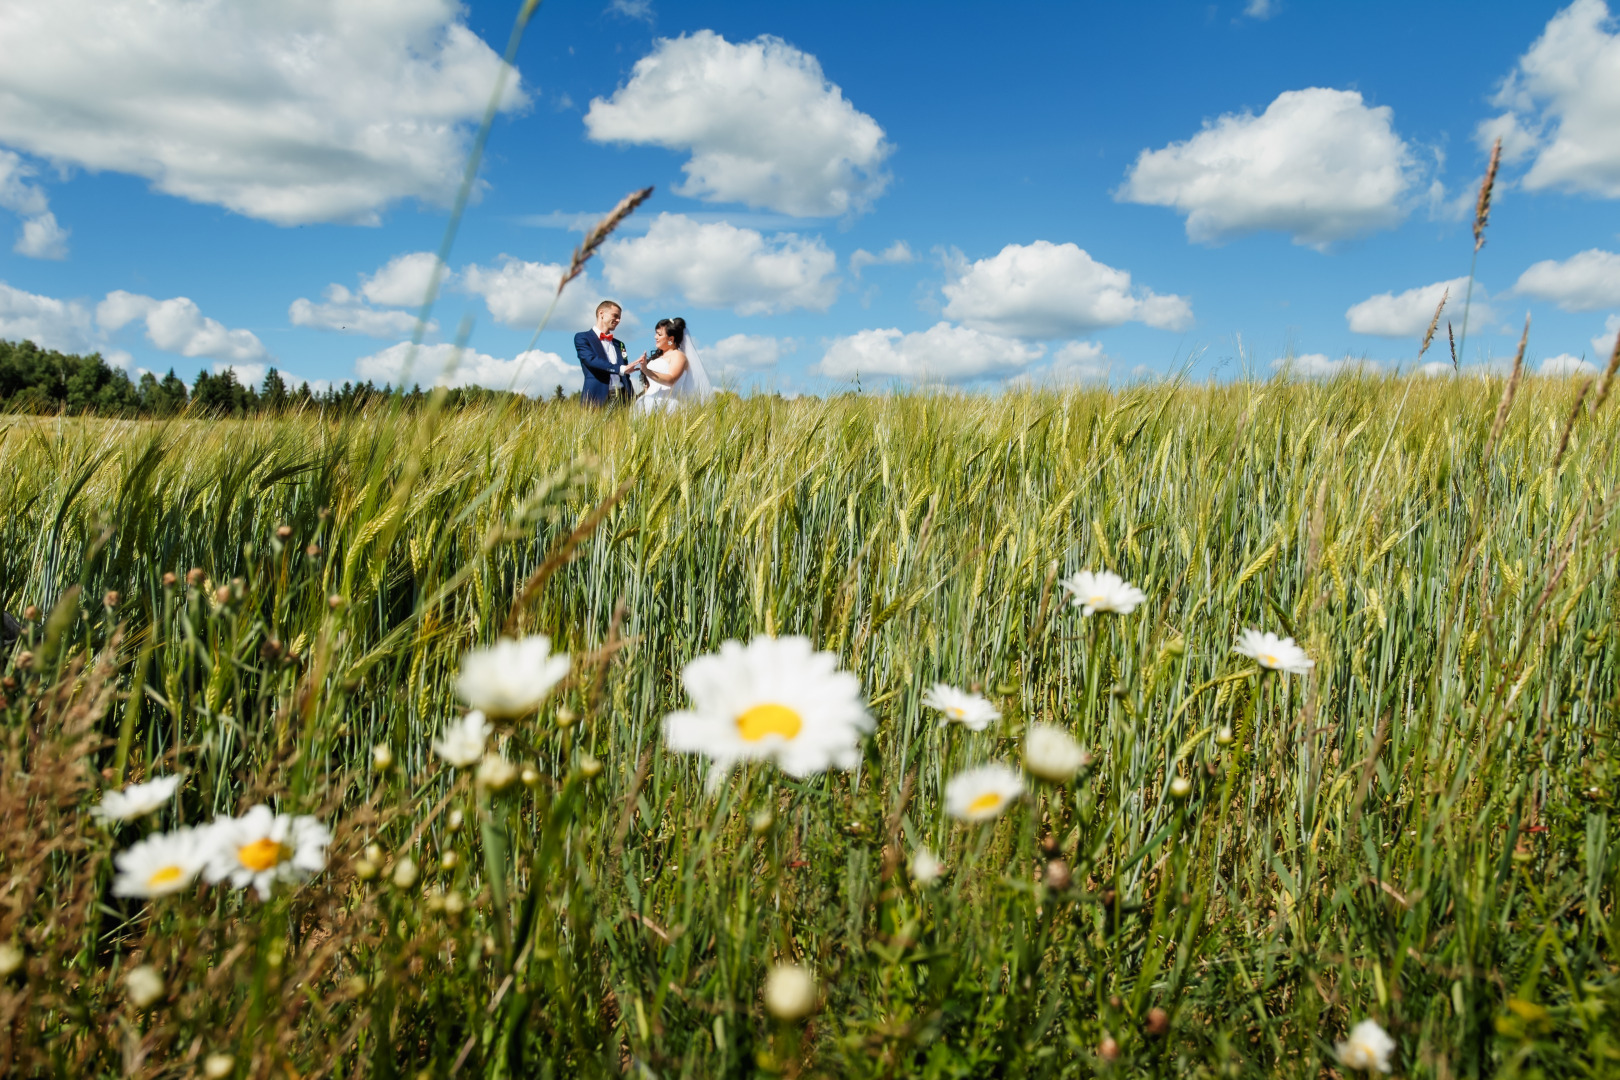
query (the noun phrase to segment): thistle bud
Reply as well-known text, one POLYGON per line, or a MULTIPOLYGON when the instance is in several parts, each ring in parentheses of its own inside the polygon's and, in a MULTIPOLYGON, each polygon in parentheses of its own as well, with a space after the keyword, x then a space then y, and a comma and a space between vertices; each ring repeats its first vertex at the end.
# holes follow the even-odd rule
POLYGON ((206 576, 204 571, 198 567, 194 567, 187 572, 186 577, 187 584, 193 586, 198 586, 204 583, 206 576))
POLYGON ((763 989, 764 1004, 768 1012, 779 1020, 790 1021, 801 1019, 813 1012, 816 1002, 816 986, 813 974, 796 964, 780 963, 772 967, 767 975, 763 989))
POLYGON ((395 865, 392 875, 392 883, 401 890, 409 889, 417 883, 419 871, 416 864, 408 855, 399 859, 395 865))

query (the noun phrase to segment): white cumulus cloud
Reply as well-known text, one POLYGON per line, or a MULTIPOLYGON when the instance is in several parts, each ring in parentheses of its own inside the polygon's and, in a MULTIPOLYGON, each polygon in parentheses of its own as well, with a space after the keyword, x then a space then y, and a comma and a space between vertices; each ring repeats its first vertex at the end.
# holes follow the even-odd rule
POLYGON ((1595 354, 1606 358, 1612 355, 1620 334, 1620 315, 1610 315, 1606 320, 1604 331, 1591 339, 1595 354))
POLYGON ((817 59, 772 36, 735 44, 708 29, 674 39, 662 39, 635 65, 630 80, 609 98, 594 98, 585 119, 588 136, 595 141, 653 145, 690 153, 679 194, 714 202, 736 202, 799 216, 836 216, 863 211, 882 193, 890 178, 882 166, 891 149, 878 122, 856 109, 826 77, 817 59))
POLYGON ((635 297, 678 297, 699 308, 729 308, 741 315, 770 314, 801 308, 825 312, 837 298, 836 255, 818 238, 783 232, 767 238, 760 232, 720 222, 700 223, 678 214, 660 213, 644 236, 614 242, 603 248, 604 276, 610 288, 635 297))
POLYGON ((875 265, 891 265, 911 263, 915 257, 908 244, 902 240, 895 242, 881 252, 875 254, 864 249, 857 249, 849 258, 849 267, 854 276, 859 278, 864 268, 875 265))
POLYGON ((1309 88, 1281 93, 1260 116, 1249 112, 1222 115, 1192 138, 1140 154, 1116 197, 1123 201, 1171 207, 1186 215, 1186 233, 1192 241, 1211 244, 1255 231, 1272 230, 1289 233, 1297 244, 1323 249, 1338 241, 1398 224, 1406 214, 1408 197, 1420 174, 1409 146, 1395 133, 1391 108, 1366 106, 1359 92, 1309 88))
POLYGON ((1620 254, 1590 248, 1561 262, 1554 260, 1543 260, 1532 265, 1521 275, 1514 287, 1516 293, 1554 302, 1563 310, 1573 312, 1620 308, 1620 254))
POLYGON ((952 269, 952 279, 942 287, 947 300, 943 315, 966 326, 1036 340, 1068 337, 1133 321, 1164 329, 1182 330, 1192 325, 1191 307, 1183 296, 1155 294, 1152 290, 1132 286, 1131 274, 1099 262, 1073 243, 1055 244, 1042 240, 1028 245, 1008 244, 995 256, 969 263, 961 259, 952 269))
MULTIPOLYGON (((374 273, 362 279, 360 294, 367 300, 378 305, 405 307, 420 307, 426 298, 438 260, 436 254, 429 252, 412 252, 395 257, 374 273)), ((440 282, 442 288, 451 278, 447 272, 440 282)))
POLYGON ((1507 111, 1481 124, 1475 134, 1486 147, 1500 134, 1504 139, 1504 154, 1512 160, 1533 154, 1535 159, 1521 181, 1529 191, 1553 189, 1620 199, 1620 38, 1605 0, 1577 0, 1554 17, 1500 86, 1493 103, 1507 111))
POLYGON ((114 332, 136 319, 144 320, 147 338, 159 349, 189 357, 206 357, 232 364, 249 364, 269 359, 268 350, 251 331, 229 329, 215 319, 203 315, 195 302, 183 296, 160 301, 148 296, 118 290, 108 294, 97 307, 96 321, 104 332, 114 332))
POLYGON ((13 250, 28 257, 43 259, 64 259, 67 255, 67 230, 63 229, 49 208, 45 192, 36 184, 31 182, 36 172, 19 155, 0 149, 0 207, 17 215, 21 221, 21 228, 13 250))
MULTIPOLYGON (((1444 295, 1446 302, 1436 334, 1443 338, 1446 321, 1460 324, 1468 285, 1468 278, 1457 278, 1405 290, 1401 293, 1387 292, 1370 297, 1346 309, 1346 318, 1351 332, 1384 337, 1421 337, 1427 330, 1444 295)), ((1491 320, 1485 288, 1476 281, 1469 306, 1471 325, 1478 326, 1491 320)))
POLYGON ((755 335, 738 333, 718 340, 711 344, 704 344, 700 355, 706 369, 713 375, 726 375, 739 376, 774 369, 784 354, 794 351, 797 345, 793 340, 764 335, 755 335))
POLYGON ((90 311, 79 301, 64 300, 23 291, 0 282, 0 339, 16 341, 29 340, 42 348, 72 353, 82 353, 90 350, 95 338, 90 311))
POLYGON ((814 371, 833 378, 884 377, 946 382, 961 382, 984 378, 1004 378, 1022 373, 1043 355, 1043 348, 980 330, 941 322, 923 332, 904 333, 897 329, 870 329, 833 340, 814 371))
POLYGON ((1351 357, 1334 360, 1321 353, 1303 354, 1279 357, 1272 362, 1272 369, 1283 375, 1304 378, 1323 379, 1349 373, 1377 374, 1382 368, 1374 361, 1351 357))
MULTIPOLYGON (((347 290, 335 285, 327 290, 328 301, 324 303, 316 303, 306 298, 298 298, 289 306, 289 320, 296 326, 386 338, 408 335, 414 332, 418 316, 409 311, 374 308, 351 300, 347 290)), ((428 330, 436 329, 436 322, 430 321, 428 330)))
MULTIPOLYGON (((465 7, 454 0, 246 3, 199 0, 53 0, 0 6, 0 142, 60 164, 143 176, 162 192, 284 225, 317 222, 376 223, 381 208, 401 198, 446 203, 460 182, 470 131, 487 105, 501 61, 465 24, 465 7)), ((527 100, 514 76, 502 108, 518 108, 527 100)))
POLYGON ((1598 369, 1595 365, 1581 358, 1566 353, 1546 358, 1541 361, 1536 370, 1537 375, 1559 377, 1595 374, 1598 369))
MULTIPOLYGON (((490 313, 501 325, 533 331, 550 306, 566 267, 560 264, 532 262, 501 254, 493 266, 468 265, 458 273, 459 287, 464 291, 483 298, 490 313)), ((599 286, 586 275, 580 275, 565 287, 548 324, 551 329, 581 330, 594 324, 596 306, 601 299, 599 286)), ((626 312, 621 338, 635 327, 626 312)))
POLYGON ((540 350, 530 350, 508 360, 464 348, 457 357, 455 346, 446 342, 417 347, 413 360, 409 342, 402 342, 355 361, 357 376, 379 383, 402 385, 434 384, 455 387, 479 386, 490 389, 514 391, 536 397, 550 396, 559 384, 568 392, 578 389, 582 375, 577 361, 566 361, 556 354, 540 350))

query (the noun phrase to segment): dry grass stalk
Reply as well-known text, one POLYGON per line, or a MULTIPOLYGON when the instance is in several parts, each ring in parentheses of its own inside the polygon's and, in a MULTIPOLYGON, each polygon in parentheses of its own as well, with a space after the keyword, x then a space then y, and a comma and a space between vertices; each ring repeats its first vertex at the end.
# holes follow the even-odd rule
POLYGON ((1583 404, 1588 393, 1592 387, 1594 380, 1589 378, 1583 382, 1575 402, 1567 419, 1561 436, 1560 443, 1552 467, 1556 471, 1563 457, 1567 450, 1574 426, 1580 415, 1583 404))
POLYGON ((1439 319, 1449 297, 1449 286, 1444 292, 1432 319, 1422 340, 1418 357, 1419 360, 1430 346, 1437 329, 1439 319))
POLYGON ((559 295, 566 284, 581 273, 589 259, 627 217, 653 194, 654 188, 650 186, 631 193, 622 199, 609 214, 590 229, 573 255, 569 269, 560 280, 557 291, 559 295))
POLYGON ((1448 319, 1448 338, 1451 357, 1453 362, 1454 370, 1458 368, 1459 364, 1455 334, 1452 325, 1448 319))
POLYGON ((1479 251, 1484 241, 1484 233, 1488 220, 1490 208, 1491 196, 1497 174, 1501 153, 1501 138, 1495 141, 1484 179, 1479 194, 1473 231, 1476 243, 1475 252, 1479 251))
POLYGON ((1514 361, 1512 370, 1497 411, 1482 459, 1488 460, 1495 445, 1505 425, 1513 400, 1522 377, 1524 356, 1530 324, 1530 318, 1527 314, 1525 325, 1514 361))
POLYGON ((1611 390, 1616 369, 1620 366, 1620 334, 1617 334, 1615 344, 1608 363, 1599 381, 1597 393, 1591 407, 1591 412, 1595 414, 1600 409, 1611 390))

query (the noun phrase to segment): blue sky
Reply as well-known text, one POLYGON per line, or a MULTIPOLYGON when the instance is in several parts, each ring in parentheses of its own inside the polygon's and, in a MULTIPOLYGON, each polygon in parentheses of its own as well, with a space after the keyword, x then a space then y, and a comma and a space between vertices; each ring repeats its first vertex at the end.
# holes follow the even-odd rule
MULTIPOLYGON (((1118 383, 1190 367, 1196 378, 1271 373, 1285 356, 1306 376, 1352 361, 1409 369, 1440 292, 1469 273, 1473 201, 1492 137, 1504 135, 1504 163, 1474 296, 1464 364, 1500 364, 1531 314, 1530 361, 1561 373, 1606 360, 1620 321, 1620 30, 1604 1, 1309 4, 1296 0, 1201 3, 675 3, 664 0, 546 0, 518 51, 518 86, 503 104, 413 382, 440 373, 457 325, 471 319, 470 350, 452 379, 541 393, 580 382, 569 339, 601 295, 623 301, 631 349, 646 348, 656 318, 684 314, 711 364, 736 386, 808 393, 921 381, 976 387, 1107 378, 1118 383), (658 191, 569 289, 534 352, 523 351, 583 228, 628 192, 651 183, 658 191)), ((231 367, 256 380, 268 365, 308 380, 398 379, 415 308, 517 5, 419 0, 262 5, 240 0, 19 0, 0 11, 0 337, 104 354, 131 371, 231 367)), ((1457 287, 1441 321, 1463 319, 1457 287)))

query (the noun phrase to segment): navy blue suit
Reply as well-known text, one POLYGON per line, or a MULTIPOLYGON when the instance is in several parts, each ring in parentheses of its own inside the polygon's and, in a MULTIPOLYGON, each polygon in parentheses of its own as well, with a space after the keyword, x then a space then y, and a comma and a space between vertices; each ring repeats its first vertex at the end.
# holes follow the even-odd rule
POLYGON ((574 340, 578 357, 584 376, 582 391, 582 401, 588 404, 606 404, 609 400, 612 375, 619 375, 624 353, 622 343, 612 339, 620 359, 616 361, 610 358, 605 343, 601 341, 595 329, 577 333, 574 340))

